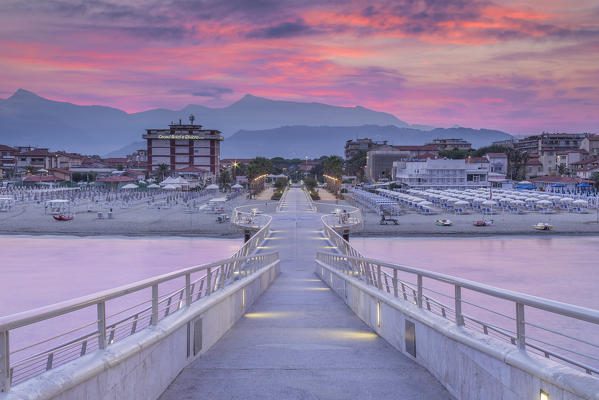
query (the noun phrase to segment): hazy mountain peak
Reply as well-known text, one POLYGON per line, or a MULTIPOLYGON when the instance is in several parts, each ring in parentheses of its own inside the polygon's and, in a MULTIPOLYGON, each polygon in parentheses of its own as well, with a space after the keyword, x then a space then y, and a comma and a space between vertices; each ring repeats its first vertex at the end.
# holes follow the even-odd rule
POLYGON ((45 99, 38 95, 30 91, 20 88, 12 94, 7 100, 20 100, 18 101, 25 100, 36 100, 45 99))

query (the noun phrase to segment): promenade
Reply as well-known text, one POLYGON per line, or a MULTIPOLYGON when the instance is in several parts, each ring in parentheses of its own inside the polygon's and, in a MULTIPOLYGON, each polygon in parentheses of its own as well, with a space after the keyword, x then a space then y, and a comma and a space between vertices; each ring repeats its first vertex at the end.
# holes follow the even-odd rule
POLYGON ((218 343, 183 371, 161 396, 162 400, 178 399, 384 399, 389 398, 412 399, 451 399, 450 395, 430 373, 396 350, 367 327, 313 272, 316 251, 329 248, 330 244, 321 233, 320 215, 312 211, 304 192, 299 189, 292 189, 287 192, 278 213, 273 213, 272 234, 263 246, 269 251, 279 250, 281 262, 281 275, 265 293, 218 343))

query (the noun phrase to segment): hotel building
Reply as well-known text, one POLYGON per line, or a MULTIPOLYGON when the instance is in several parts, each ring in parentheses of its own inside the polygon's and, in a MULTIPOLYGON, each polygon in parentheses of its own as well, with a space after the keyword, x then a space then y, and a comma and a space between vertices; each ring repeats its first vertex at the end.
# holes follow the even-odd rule
POLYGON ((154 171, 158 169, 160 164, 166 164, 173 172, 190 167, 195 167, 207 170, 213 177, 218 175, 220 164, 220 141, 224 140, 220 131, 203 129, 201 125, 193 125, 193 117, 189 117, 191 124, 182 124, 180 119, 178 124, 171 123, 168 129, 147 129, 143 137, 147 142, 147 163, 149 171, 154 171))

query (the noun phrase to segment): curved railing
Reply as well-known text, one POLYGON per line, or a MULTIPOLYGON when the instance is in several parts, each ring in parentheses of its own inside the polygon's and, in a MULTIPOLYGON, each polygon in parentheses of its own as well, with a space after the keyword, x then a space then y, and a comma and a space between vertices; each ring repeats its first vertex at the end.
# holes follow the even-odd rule
POLYGON ((162 319, 195 302, 207 297, 237 280, 278 262, 278 252, 254 254, 258 247, 269 234, 271 217, 265 216, 265 221, 256 234, 228 259, 183 269, 113 289, 29 311, 0 318, 0 392, 8 391, 11 386, 18 384, 51 369, 76 359, 96 350, 103 349, 148 327, 156 324, 162 319), (97 316, 76 327, 16 349, 10 347, 10 332, 23 327, 33 328, 34 324, 71 314, 77 319, 82 311, 97 316), (145 299, 123 307, 123 303, 131 303, 131 298, 122 301, 123 297, 133 293, 145 299), (152 288, 150 292, 142 293, 146 289, 152 288), (178 286, 176 281, 184 279, 178 286), (108 304, 113 311, 109 312, 108 304))
MULTIPOLYGON (((317 212, 324 214, 321 219, 325 228, 325 232, 330 239, 334 236, 331 232, 327 233, 326 230, 329 229, 335 233, 346 230, 353 231, 357 231, 363 229, 363 218, 360 209, 352 206, 318 202, 314 203, 317 212)), ((341 240, 344 240, 337 234, 341 240)))
POLYGON ((415 304, 420 308, 448 320, 452 320, 458 325, 510 343, 521 349, 564 363, 582 370, 588 374, 599 376, 599 343, 563 332, 565 326, 576 324, 576 332, 586 332, 589 338, 596 337, 599 332, 599 311, 528 295, 430 271, 364 257, 337 234, 325 226, 328 236, 341 254, 317 252, 317 262, 346 274, 397 298, 415 304), (556 327, 525 317, 525 311, 538 319, 540 311, 553 314, 556 327), (453 305, 446 305, 439 297, 451 300, 453 305), (423 283, 427 277, 427 286, 423 283), (464 291, 469 295, 467 300, 464 291))

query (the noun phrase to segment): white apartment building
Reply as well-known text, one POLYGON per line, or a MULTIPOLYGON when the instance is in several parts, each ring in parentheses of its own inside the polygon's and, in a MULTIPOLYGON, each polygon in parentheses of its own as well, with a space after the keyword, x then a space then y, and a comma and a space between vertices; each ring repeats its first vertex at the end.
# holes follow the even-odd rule
POLYGON ((430 188, 437 189, 454 188, 456 189, 463 188, 489 187, 489 183, 488 179, 489 167, 489 163, 467 163, 462 159, 458 160, 444 159, 428 159, 425 161, 397 161, 393 163, 393 180, 404 184, 414 188, 430 188))

